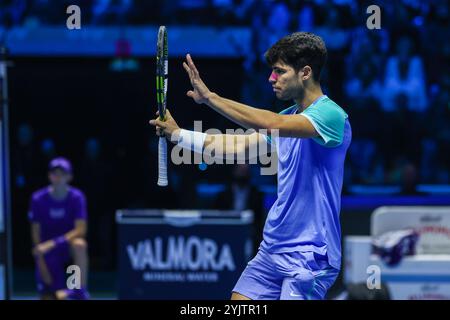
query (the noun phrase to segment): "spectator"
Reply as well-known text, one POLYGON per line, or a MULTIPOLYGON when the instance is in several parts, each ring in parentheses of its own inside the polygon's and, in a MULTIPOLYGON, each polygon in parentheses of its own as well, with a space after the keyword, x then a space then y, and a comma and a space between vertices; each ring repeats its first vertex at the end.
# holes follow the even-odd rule
POLYGON ((424 195, 426 194, 417 190, 418 179, 418 175, 416 166, 415 165, 411 163, 406 163, 408 164, 405 164, 402 171, 401 190, 401 194, 404 195, 424 195))
POLYGON ((313 32, 313 29, 315 24, 315 20, 314 9, 312 5, 308 3, 307 3, 299 10, 298 17, 298 23, 297 21, 299 31, 309 32, 313 32))
POLYGON ((22 22, 25 13, 26 7, 26 0, 7 0, 0 3, 0 26, 4 26, 6 30, 7 29, 11 28, 18 25, 22 22))
POLYGON ((172 11, 172 14, 176 15, 177 21, 184 24, 208 24, 209 19, 215 15, 211 12, 210 1, 208 0, 176 0, 174 1, 168 1, 165 5, 170 7, 168 9, 172 11))
POLYGON ((337 7, 331 5, 324 8, 324 12, 326 12, 324 24, 315 28, 314 32, 321 36, 327 44, 327 48, 331 51, 335 51, 342 50, 347 47, 349 40, 349 34, 346 30, 342 28, 342 23, 340 20, 340 15, 337 7))
POLYGON ((33 243, 33 253, 36 263, 36 276, 37 286, 41 299, 88 299, 89 295, 87 291, 87 269, 88 265, 87 244, 85 238, 87 227, 87 219, 86 200, 84 194, 79 190, 69 185, 72 178, 72 165, 67 159, 60 157, 52 160, 49 164, 48 176, 50 185, 35 192, 31 198, 29 216, 31 223, 31 235, 33 243), (67 290, 65 278, 66 273, 65 266, 72 259, 80 269, 81 281, 81 288, 77 289, 67 290))
POLYGON ((133 0, 95 0, 92 9, 92 23, 97 24, 112 23, 121 25, 125 24, 133 6, 133 0))
POLYGON ((395 111, 397 106, 395 102, 396 97, 400 94, 405 94, 408 100, 408 107, 411 111, 422 112, 426 110, 427 106, 426 87, 425 76, 423 68, 423 63, 421 57, 413 54, 413 43, 411 38, 407 36, 403 36, 398 40, 396 47, 396 54, 388 58, 384 84, 385 86, 383 104, 383 109, 388 112, 395 111))
POLYGON ((418 164, 420 157, 420 150, 419 146, 423 137, 423 126, 420 125, 420 118, 413 112, 409 106, 410 101, 405 94, 402 93, 395 97, 395 111, 386 116, 384 134, 385 140, 381 146, 384 154, 392 159, 398 156, 406 157, 418 164))
POLYGON ((364 100, 369 99, 376 100, 378 105, 380 104, 383 96, 383 88, 382 84, 379 80, 378 75, 378 68, 369 60, 359 62, 355 69, 354 74, 351 74, 348 81, 345 86, 345 92, 347 96, 352 99, 364 100))
POLYGON ((384 30, 379 30, 375 33, 369 32, 365 26, 355 28, 351 31, 350 48, 350 54, 346 57, 347 75, 351 78, 359 71, 356 69, 364 64, 369 64, 376 67, 377 76, 373 77, 381 80, 381 75, 384 75, 385 56, 389 45, 389 34, 384 30))
POLYGON ((353 141, 350 149, 349 150, 349 160, 351 164, 352 170, 352 183, 364 183, 369 181, 366 181, 371 164, 373 158, 375 158, 377 145, 371 140, 367 139, 358 138, 353 141))

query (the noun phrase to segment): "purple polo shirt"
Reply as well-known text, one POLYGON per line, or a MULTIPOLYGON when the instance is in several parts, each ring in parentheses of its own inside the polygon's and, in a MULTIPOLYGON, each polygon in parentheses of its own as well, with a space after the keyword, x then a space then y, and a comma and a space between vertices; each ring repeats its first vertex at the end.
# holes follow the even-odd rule
POLYGON ((48 186, 33 193, 31 200, 30 208, 28 216, 31 222, 40 224, 41 235, 41 241, 45 241, 62 235, 74 229, 76 220, 82 219, 86 221, 87 217, 86 198, 82 191, 74 187, 70 187, 67 196, 62 200, 55 200, 50 194, 48 186))

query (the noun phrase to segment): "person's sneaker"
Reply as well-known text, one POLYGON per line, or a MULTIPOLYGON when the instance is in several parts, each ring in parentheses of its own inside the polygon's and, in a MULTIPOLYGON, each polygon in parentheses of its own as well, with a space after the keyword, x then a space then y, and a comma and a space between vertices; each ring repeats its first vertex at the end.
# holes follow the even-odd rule
POLYGON ((74 300, 89 300, 90 298, 90 296, 88 292, 85 288, 82 288, 78 289, 74 289, 66 290, 67 294, 67 298, 65 299, 74 300))

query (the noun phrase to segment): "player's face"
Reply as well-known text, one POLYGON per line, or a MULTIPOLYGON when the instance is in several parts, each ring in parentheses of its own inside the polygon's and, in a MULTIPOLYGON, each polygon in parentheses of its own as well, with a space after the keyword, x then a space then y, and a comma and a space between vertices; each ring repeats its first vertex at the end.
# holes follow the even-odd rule
POLYGON ((54 186, 63 186, 68 184, 71 180, 72 176, 68 173, 63 170, 59 169, 55 169, 55 170, 50 171, 48 176, 51 184, 54 186))
POLYGON ((301 80, 300 72, 295 72, 294 68, 279 61, 272 66, 272 72, 269 78, 269 80, 278 99, 283 100, 293 100, 297 98, 302 95, 304 90, 303 83, 301 80))

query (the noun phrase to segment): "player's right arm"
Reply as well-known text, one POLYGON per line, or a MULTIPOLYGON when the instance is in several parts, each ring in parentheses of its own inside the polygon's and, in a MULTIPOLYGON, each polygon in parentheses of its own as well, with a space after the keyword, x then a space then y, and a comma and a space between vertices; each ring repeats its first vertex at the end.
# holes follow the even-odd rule
MULTIPOLYGON (((254 132, 249 134, 239 134, 235 135, 227 134, 207 134, 202 149, 214 150, 215 158, 220 158, 224 159, 226 156, 237 155, 241 159, 250 159, 265 155, 270 149, 267 145, 267 141, 263 134, 254 132)), ((166 113, 166 121, 160 121, 158 117, 155 119, 149 122, 156 127, 156 131, 158 136, 165 135, 172 143, 177 143, 179 134, 181 129, 176 122, 167 108, 166 113)))
POLYGON ((253 159, 266 154, 271 149, 268 147, 262 147, 267 144, 267 142, 264 136, 259 133, 255 132, 250 134, 235 135, 227 134, 208 134, 205 139, 204 146, 204 150, 214 150, 215 158, 221 158, 223 159, 227 157, 236 155, 239 159, 253 159))

